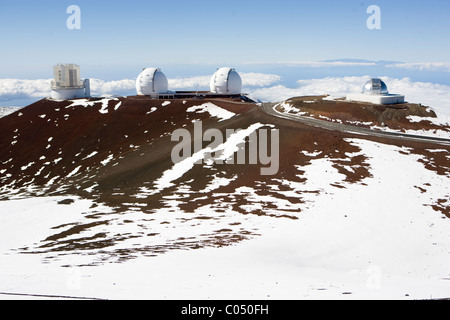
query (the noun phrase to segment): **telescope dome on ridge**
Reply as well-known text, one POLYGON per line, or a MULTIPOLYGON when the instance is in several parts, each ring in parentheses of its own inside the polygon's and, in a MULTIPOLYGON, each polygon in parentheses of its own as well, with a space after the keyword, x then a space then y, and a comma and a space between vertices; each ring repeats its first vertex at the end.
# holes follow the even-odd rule
POLYGON ((389 92, 387 86, 384 81, 378 78, 373 78, 368 81, 365 84, 362 91, 363 94, 370 94, 385 95, 389 94, 389 92))
POLYGON ((234 69, 225 67, 226 68, 221 68, 216 71, 212 77, 210 83, 210 91, 217 94, 232 95, 236 95, 241 94, 242 88, 242 80, 239 74, 234 69))
POLYGON ((346 99, 349 101, 365 102, 370 103, 382 105, 386 105, 401 104, 405 103, 405 96, 400 94, 390 94, 387 87, 386 83, 379 78, 372 78, 364 84, 361 94, 348 94, 346 99))
POLYGON ((168 81, 165 75, 160 69, 156 68, 145 68, 139 75, 136 81, 136 86, 137 94, 140 95, 153 96, 164 93, 168 93, 168 81))

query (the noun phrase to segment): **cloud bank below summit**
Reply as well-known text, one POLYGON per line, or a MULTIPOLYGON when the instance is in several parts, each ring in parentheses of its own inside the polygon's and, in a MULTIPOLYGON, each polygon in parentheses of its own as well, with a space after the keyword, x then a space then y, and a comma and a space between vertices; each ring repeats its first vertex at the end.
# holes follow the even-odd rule
POLYGON ((386 67, 391 68, 395 68, 411 70, 423 71, 442 72, 450 72, 450 63, 448 62, 426 62, 424 63, 400 63, 390 64, 386 65, 386 67))
MULTIPOLYGON (((256 73, 241 73, 243 84, 243 91, 252 97, 265 102, 275 102, 282 101, 295 96, 318 95, 328 94, 334 97, 344 97, 350 93, 360 92, 363 84, 371 77, 367 76, 343 77, 330 77, 319 79, 313 79, 299 80, 291 86, 287 86, 281 83, 282 77, 274 74, 256 73)), ((387 83, 390 92, 404 94, 408 102, 424 104, 431 107, 441 114, 450 117, 450 86, 426 82, 416 82, 408 78, 380 77, 387 83)), ((38 99, 50 96, 50 79, 27 80, 11 79, 0 79, 0 100, 34 98, 38 99)), ((129 79, 115 81, 106 81, 99 79, 91 79, 91 91, 94 96, 129 95, 135 95, 135 79, 129 79)), ((174 90, 209 90, 210 75, 169 79, 169 89, 174 90)))
MULTIPOLYGON (((36 98, 42 98, 50 96, 50 87, 51 79, 24 80, 18 79, 0 79, 0 99, 6 100, 11 99, 36 98)), ((95 79, 90 79, 91 83, 91 91, 93 95, 103 96, 104 95, 135 95, 136 85, 135 79, 126 79, 114 81, 107 81, 95 79)), ((205 90, 209 89, 210 75, 199 76, 180 78, 168 79, 170 90, 205 90)), ((272 74, 254 73, 240 73, 244 87, 261 87, 273 85, 281 80, 280 76, 272 74)))

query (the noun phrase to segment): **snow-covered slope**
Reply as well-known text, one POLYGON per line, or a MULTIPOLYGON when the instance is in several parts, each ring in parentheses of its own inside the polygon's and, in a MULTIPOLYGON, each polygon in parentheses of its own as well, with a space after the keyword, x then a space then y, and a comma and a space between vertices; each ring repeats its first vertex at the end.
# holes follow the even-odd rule
POLYGON ((448 264, 450 241, 448 234, 450 199, 447 188, 450 177, 450 149, 442 145, 357 136, 350 134, 324 130, 269 116, 256 105, 219 101, 152 101, 131 97, 92 101, 53 102, 45 100, 21 110, 21 114, 0 119, 2 190, 0 205, 1 292, 102 298, 195 299, 365 299, 422 299, 447 297, 450 290, 448 264), (177 167, 169 158, 175 142, 171 142, 171 133, 178 128, 186 128, 193 134, 200 119, 204 129, 241 129, 216 148, 229 156, 248 146, 241 143, 259 129, 279 130, 279 169, 276 175, 261 176, 261 165, 216 163, 207 160, 209 141, 177 167), (204 159, 202 166, 194 163, 204 159))

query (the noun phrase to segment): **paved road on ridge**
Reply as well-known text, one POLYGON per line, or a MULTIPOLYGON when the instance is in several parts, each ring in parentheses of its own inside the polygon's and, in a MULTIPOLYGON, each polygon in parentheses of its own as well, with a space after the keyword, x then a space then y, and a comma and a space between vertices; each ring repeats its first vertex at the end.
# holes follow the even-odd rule
POLYGON ((276 117, 298 122, 307 125, 333 131, 347 132, 355 134, 372 136, 386 138, 401 139, 410 141, 425 142, 450 146, 450 139, 407 134, 401 133, 378 131, 366 128, 342 124, 303 116, 286 113, 282 113, 275 110, 274 107, 279 103, 262 103, 262 110, 268 114, 276 117))

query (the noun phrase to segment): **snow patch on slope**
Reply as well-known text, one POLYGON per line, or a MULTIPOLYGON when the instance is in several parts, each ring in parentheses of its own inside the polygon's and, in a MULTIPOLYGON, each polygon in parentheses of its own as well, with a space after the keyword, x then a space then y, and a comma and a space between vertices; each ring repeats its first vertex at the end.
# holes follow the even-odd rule
MULTIPOLYGON (((187 172, 193 168, 198 161, 203 161, 207 155, 220 152, 223 154, 216 160, 225 161, 238 151, 238 145, 244 142, 246 137, 264 125, 260 123, 255 123, 245 130, 241 130, 231 135, 226 142, 213 149, 209 148, 210 147, 201 150, 195 153, 191 156, 176 164, 170 169, 164 172, 161 178, 160 178, 155 182, 156 190, 150 193, 153 194, 159 192, 164 189, 174 186, 173 182, 183 176, 187 172)), ((148 189, 141 189, 144 193, 148 192, 148 189)))
POLYGON ((194 106, 187 109, 187 112, 209 113, 212 117, 216 117, 220 119, 220 121, 228 120, 234 116, 235 116, 235 113, 229 111, 224 109, 217 106, 212 103, 206 103, 199 106, 194 106))
POLYGON ((84 99, 68 100, 72 102, 72 104, 66 107, 66 109, 75 107, 79 106, 86 107, 91 107, 97 104, 101 103, 101 107, 99 111, 102 114, 107 114, 108 112, 109 101, 120 101, 115 105, 114 109, 116 110, 120 107, 122 103, 119 99, 115 98, 103 98, 105 99, 91 101, 88 99, 84 99))

